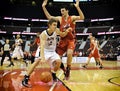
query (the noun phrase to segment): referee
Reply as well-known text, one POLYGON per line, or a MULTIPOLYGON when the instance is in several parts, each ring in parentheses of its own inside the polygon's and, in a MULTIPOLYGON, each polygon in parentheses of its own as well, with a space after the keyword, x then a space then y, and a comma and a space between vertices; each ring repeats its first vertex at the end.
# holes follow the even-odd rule
POLYGON ((3 63, 6 56, 9 57, 10 63, 7 67, 14 66, 13 61, 12 63, 10 53, 10 49, 9 38, 8 40, 7 38, 5 43, 1 49, 2 53, 3 53, 1 61, 1 66, 3 66, 3 63))

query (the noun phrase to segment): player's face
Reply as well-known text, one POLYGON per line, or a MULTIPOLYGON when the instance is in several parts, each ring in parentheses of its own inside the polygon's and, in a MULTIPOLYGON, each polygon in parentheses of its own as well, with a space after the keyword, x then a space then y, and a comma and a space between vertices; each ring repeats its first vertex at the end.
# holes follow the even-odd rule
POLYGON ((61 8, 61 12, 62 16, 66 16, 68 14, 68 10, 64 9, 66 8, 61 8))
POLYGON ((20 35, 19 34, 15 37, 20 38, 20 35))
POLYGON ((8 38, 6 41, 7 45, 9 42, 8 38))
POLYGON ((50 30, 52 30, 54 32, 57 27, 57 22, 53 22, 50 26, 50 30))

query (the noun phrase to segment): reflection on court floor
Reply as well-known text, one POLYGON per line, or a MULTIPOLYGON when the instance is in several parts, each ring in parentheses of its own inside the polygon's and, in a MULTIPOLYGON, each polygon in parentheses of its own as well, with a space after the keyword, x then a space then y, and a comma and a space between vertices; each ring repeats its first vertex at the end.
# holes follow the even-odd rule
POLYGON ((71 91, 69 90, 74 91, 120 91, 120 63, 116 61, 104 61, 104 68, 102 69, 98 69, 100 68, 96 67, 94 63, 92 63, 87 67, 89 68, 82 68, 82 64, 72 64, 72 66, 71 77, 69 81, 63 81, 63 74, 61 75, 60 76, 61 70, 57 73, 57 77, 58 75, 60 79, 55 85, 52 81, 48 83, 44 83, 40 81, 40 73, 44 71, 50 70, 48 66, 46 65, 44 65, 45 67, 38 66, 32 74, 30 80, 30 84, 32 84, 32 86, 31 88, 27 88, 23 86, 22 87, 21 81, 26 73, 26 70, 29 68, 23 67, 21 69, 21 64, 19 67, 18 65, 13 67, 8 68, 7 69, 6 64, 2 67, 0 67, 0 91, 71 91), (55 86, 52 85, 54 84, 55 86))

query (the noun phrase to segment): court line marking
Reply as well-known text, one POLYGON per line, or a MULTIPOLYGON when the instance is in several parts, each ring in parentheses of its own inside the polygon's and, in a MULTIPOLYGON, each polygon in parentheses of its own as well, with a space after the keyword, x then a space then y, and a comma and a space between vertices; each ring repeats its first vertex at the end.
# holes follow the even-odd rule
POLYGON ((65 86, 68 91, 72 91, 63 81, 58 78, 59 81, 65 86))
MULTIPOLYGON (((54 83, 49 90, 49 91, 53 91, 55 87, 57 84, 57 82, 54 82, 54 83)), ((60 78, 62 76, 63 72, 64 71, 60 71, 60 75, 59 73, 58 78, 60 78)))
POLYGON ((71 86, 76 85, 86 85, 93 84, 106 85, 112 85, 104 82, 97 82, 99 83, 93 82, 69 82, 66 84, 73 85, 71 86))
POLYGON ((108 82, 117 86, 120 86, 120 84, 113 81, 111 80, 115 79, 120 78, 120 76, 116 77, 113 77, 109 79, 108 78, 108 82))
POLYGON ((10 73, 12 71, 8 71, 4 73, 3 76, 3 77, 10 73))
POLYGON ((89 67, 85 68, 81 67, 72 67, 71 70, 120 70, 120 67, 105 67, 101 69, 100 69, 97 67, 89 67))
POLYGON ((3 78, 12 71, 8 71, 6 72, 2 75, 1 82, 3 82, 3 78))

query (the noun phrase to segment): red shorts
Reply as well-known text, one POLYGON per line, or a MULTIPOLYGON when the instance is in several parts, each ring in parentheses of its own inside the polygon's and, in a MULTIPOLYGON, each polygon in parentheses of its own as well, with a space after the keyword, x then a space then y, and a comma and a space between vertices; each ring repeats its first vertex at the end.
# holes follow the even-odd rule
POLYGON ((75 39, 70 40, 66 39, 62 39, 64 40, 60 40, 58 46, 57 44, 56 52, 60 55, 62 56, 68 49, 70 49, 74 50, 75 48, 75 39))
POLYGON ((98 50, 96 49, 94 52, 89 54, 89 58, 93 57, 96 58, 100 58, 100 54, 98 50))

